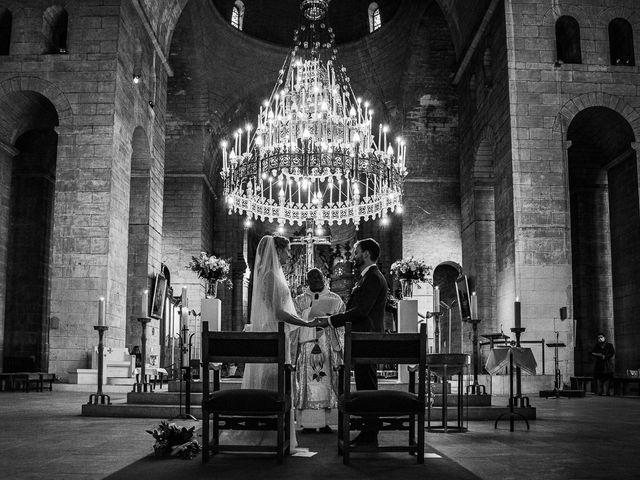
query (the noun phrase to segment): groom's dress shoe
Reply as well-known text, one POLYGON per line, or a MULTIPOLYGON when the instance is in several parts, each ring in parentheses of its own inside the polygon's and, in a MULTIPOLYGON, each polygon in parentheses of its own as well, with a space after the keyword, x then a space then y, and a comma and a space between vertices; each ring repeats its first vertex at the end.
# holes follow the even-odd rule
POLYGON ((376 434, 370 433, 361 433, 349 442, 349 446, 378 446, 378 439, 376 434))

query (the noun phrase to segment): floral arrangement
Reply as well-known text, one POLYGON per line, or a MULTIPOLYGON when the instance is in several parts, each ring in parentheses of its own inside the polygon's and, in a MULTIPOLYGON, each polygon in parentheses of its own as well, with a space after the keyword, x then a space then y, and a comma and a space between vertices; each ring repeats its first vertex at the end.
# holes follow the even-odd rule
POLYGON ((391 272, 397 279, 410 281, 412 283, 425 282, 432 283, 428 277, 432 274, 432 267, 427 265, 424 261, 415 259, 412 257, 409 259, 403 259, 395 261, 391 266, 391 272))
POLYGON ((197 273, 198 277, 206 280, 211 283, 214 282, 223 282, 227 288, 231 288, 232 283, 228 276, 230 273, 230 261, 220 258, 213 255, 209 256, 206 252, 202 251, 199 256, 192 256, 192 261, 188 264, 187 268, 197 273))
POLYGON ((180 427, 173 423, 169 423, 163 420, 158 427, 153 430, 145 430, 154 437, 155 441, 153 446, 155 456, 159 457, 170 456, 174 456, 186 459, 191 459, 200 451, 202 447, 197 441, 192 439, 195 430, 195 426, 190 428, 180 427))
POLYGON ((432 267, 427 265, 424 261, 412 258, 397 260, 391 266, 391 272, 396 279, 400 280, 402 292, 402 297, 413 297, 413 284, 418 284, 418 288, 420 288, 419 282, 426 282, 432 284, 432 283, 429 277, 432 273, 432 267))

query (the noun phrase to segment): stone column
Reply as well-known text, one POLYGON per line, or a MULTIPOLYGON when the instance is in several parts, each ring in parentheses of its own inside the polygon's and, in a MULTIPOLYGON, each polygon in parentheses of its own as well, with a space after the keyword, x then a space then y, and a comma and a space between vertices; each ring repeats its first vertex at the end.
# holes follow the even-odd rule
POLYGON ((6 293, 7 257, 10 223, 10 210, 11 190, 12 168, 12 160, 20 152, 12 146, 0 141, 0 370, 2 370, 4 354, 4 339, 5 317, 6 293))

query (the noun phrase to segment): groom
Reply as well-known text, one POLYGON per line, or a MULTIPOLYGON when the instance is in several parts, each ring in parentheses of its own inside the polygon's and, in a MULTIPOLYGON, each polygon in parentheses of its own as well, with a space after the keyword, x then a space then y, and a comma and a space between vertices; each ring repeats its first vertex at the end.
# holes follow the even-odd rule
MULTIPOLYGON (((344 313, 340 313, 324 317, 316 317, 319 326, 324 327, 331 325, 336 328, 344 326, 346 322, 351 322, 353 331, 384 333, 384 311, 388 290, 388 286, 386 280, 378 268, 376 264, 380 254, 380 246, 372 237, 356 242, 353 257, 354 266, 360 271, 360 279, 353 288, 344 313)), ((356 390, 377 390, 378 385, 377 381, 376 366, 372 364, 358 364, 354 367, 356 386, 356 390)), ((364 445, 378 445, 377 435, 379 428, 379 421, 371 419, 365 426, 359 435, 353 440, 351 444, 364 445)))

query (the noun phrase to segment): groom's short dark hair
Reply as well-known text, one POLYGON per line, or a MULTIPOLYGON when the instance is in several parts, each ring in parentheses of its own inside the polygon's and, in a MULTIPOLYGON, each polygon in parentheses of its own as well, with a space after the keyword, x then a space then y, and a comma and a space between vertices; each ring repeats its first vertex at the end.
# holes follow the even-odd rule
POLYGON ((380 255, 380 250, 381 252, 380 246, 378 242, 372 238, 365 238, 367 239, 359 240, 355 245, 356 247, 359 246, 362 252, 367 251, 372 261, 376 262, 380 255))

